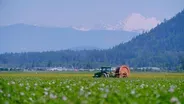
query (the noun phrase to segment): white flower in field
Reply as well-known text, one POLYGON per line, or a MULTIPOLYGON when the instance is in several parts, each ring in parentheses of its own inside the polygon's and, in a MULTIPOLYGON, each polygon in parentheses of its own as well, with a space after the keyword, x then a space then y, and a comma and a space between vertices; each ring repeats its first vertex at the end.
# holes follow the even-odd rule
POLYGON ((167 91, 171 92, 174 92, 174 88, 171 88, 167 91))
POLYGON ((52 84, 55 84, 55 81, 53 81, 52 84))
POLYGON ((29 87, 27 85, 26 88, 27 92, 29 89, 29 87))
POLYGON ((143 88, 144 88, 144 85, 146 84, 141 84, 140 87, 143 88))
POLYGON ((171 103, 180 104, 180 103, 177 97, 172 97, 170 100, 171 103))
POLYGON ((3 90, 0 89, 0 93, 3 93, 3 90))
POLYGON ((107 98, 107 94, 103 94, 102 96, 103 98, 107 98))
POLYGON ((171 85, 170 88, 176 88, 178 86, 174 85, 171 85))
POLYGON ((147 89, 149 85, 145 84, 145 86, 147 89))
POLYGON ((108 87, 107 89, 106 87, 105 92, 108 93, 109 91, 108 87))
POLYGON ((100 91, 104 91, 104 88, 99 88, 100 91))
POLYGON ((5 101, 4 104, 9 104, 9 102, 7 101, 5 101))
POLYGON ((160 96, 160 94, 156 94, 156 98, 159 98, 160 96))
POLYGON ((88 93, 87 92, 84 96, 87 98, 88 97, 88 93))
POLYGON ((39 84, 35 83, 34 86, 37 86, 39 84))
POLYGON ((131 90, 131 94, 134 95, 135 94, 135 90, 131 90))
POLYGON ((24 92, 20 92, 20 95, 23 96, 24 94, 24 92))
POLYGON ((62 100, 66 101, 68 99, 66 98, 68 97, 64 96, 63 95, 62 100))
POLYGON ((92 83, 88 86, 91 87, 92 87, 96 84, 92 83))
POLYGON ((35 93, 30 94, 33 96, 35 96, 35 93))
POLYGON ((84 90, 80 90, 79 94, 80 96, 84 94, 84 90))
POLYGON ((11 81, 11 84, 15 84, 15 82, 13 81, 11 81))
POLYGON ((11 94, 7 94, 7 97, 11 97, 11 94))
POLYGON ((56 99, 57 97, 57 96, 51 93, 50 96, 51 99, 56 99))
POLYGON ((70 88, 71 87, 67 85, 66 88, 70 88))
POLYGON ((48 92, 45 91, 44 94, 47 95, 48 95, 48 92))
POLYGON ((89 89, 86 85, 85 89, 89 89))
POLYGON ((101 86, 104 87, 105 86, 102 82, 101 86))
POLYGON ((146 93, 147 98, 149 95, 149 93, 146 93))
POLYGON ((171 92, 174 92, 175 86, 171 85, 169 90, 167 91, 171 92))
POLYGON ((82 85, 81 87, 82 91, 84 88, 82 85))
POLYGON ((29 99, 30 101, 34 101, 33 100, 30 96, 29 99))
POLYGON ((29 102, 28 101, 24 99, 23 102, 25 103, 29 102))
POLYGON ((51 89, 49 88, 44 88, 45 91, 49 91, 51 89))
POLYGON ((80 89, 80 91, 84 91, 84 88, 83 85, 80 89))
POLYGON ((139 93, 134 96, 137 98, 138 98, 142 95, 139 93))
POLYGON ((80 103, 82 104, 88 104, 88 102, 89 101, 85 100, 80 103))
POLYGON ((87 92, 86 94, 85 92, 85 97, 87 98, 90 94, 91 96, 91 92, 87 92))
POLYGON ((9 81, 7 84, 10 85, 9 81))
POLYGON ((21 83, 18 85, 21 87, 24 85, 21 83))
POLYGON ((88 92, 88 95, 91 95, 91 92, 88 92))

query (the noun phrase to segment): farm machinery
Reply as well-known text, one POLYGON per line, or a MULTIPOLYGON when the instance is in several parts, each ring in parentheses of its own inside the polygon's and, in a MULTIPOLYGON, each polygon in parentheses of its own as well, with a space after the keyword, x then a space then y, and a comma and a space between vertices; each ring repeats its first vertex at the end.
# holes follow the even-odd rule
POLYGON ((100 72, 95 73, 93 77, 96 78, 103 77, 107 78, 108 77, 123 78, 125 78, 129 76, 130 72, 130 68, 128 66, 124 65, 123 65, 119 67, 114 68, 116 69, 115 70, 111 69, 113 68, 111 67, 104 66, 100 68, 100 72))

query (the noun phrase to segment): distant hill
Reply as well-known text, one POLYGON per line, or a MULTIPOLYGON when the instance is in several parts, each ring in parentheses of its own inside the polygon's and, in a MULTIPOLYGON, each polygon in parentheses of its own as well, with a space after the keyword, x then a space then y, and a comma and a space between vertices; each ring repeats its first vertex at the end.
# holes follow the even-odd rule
POLYGON ((112 50, 116 52, 118 51, 121 52, 122 57, 122 61, 124 58, 124 61, 130 65, 137 66, 172 66, 176 67, 178 65, 181 56, 184 56, 184 11, 182 11, 179 13, 171 19, 163 22, 148 32, 142 34, 134 38, 130 41, 124 44, 122 43, 114 47, 112 50))
MULTIPOLYGON (((44 52, 38 52, 20 53, 12 54, 14 53, 0 55, 0 66, 16 66, 23 67, 44 66, 62 66, 66 67, 85 68, 92 68, 99 67, 103 65, 109 65, 113 66, 125 64, 129 65, 131 67, 160 67, 164 68, 173 69, 182 68, 179 66, 183 66, 184 66, 184 63, 181 65, 181 62, 184 62, 184 16, 184 11, 182 11, 169 20, 165 21, 149 31, 140 35, 125 43, 124 42, 109 49, 99 50, 81 50, 77 51, 67 50, 56 51, 44 52)), ((109 39, 112 40, 114 39, 109 39)))
POLYGON ((71 27, 63 28, 43 27, 29 25, 23 24, 16 24, 14 25, 7 26, 3 27, 0 27, 0 53, 7 52, 34 52, 49 51, 53 51, 66 49, 70 49, 74 47, 81 47, 86 46, 97 47, 101 49, 106 49, 111 47, 122 42, 126 42, 130 40, 137 35, 139 34, 135 32, 118 31, 102 30, 94 30, 84 31, 76 30, 71 27))

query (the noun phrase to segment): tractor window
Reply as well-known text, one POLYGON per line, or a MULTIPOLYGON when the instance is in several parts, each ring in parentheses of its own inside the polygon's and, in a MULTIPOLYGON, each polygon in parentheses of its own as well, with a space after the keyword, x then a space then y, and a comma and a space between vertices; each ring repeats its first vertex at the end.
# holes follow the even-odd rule
POLYGON ((101 70, 103 72, 107 72, 111 71, 111 68, 109 67, 102 67, 101 70))

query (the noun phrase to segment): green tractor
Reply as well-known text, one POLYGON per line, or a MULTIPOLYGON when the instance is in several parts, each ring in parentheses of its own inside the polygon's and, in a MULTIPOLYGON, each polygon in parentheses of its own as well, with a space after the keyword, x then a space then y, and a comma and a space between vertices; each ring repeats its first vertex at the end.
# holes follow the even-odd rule
POLYGON ((99 72, 95 73, 93 77, 95 78, 106 77, 114 77, 114 74, 111 67, 104 66, 100 68, 102 70, 99 72))
POLYGON ((110 67, 101 67, 101 71, 96 73, 95 73, 93 77, 95 78, 104 77, 106 78, 107 77, 121 78, 125 78, 129 77, 130 73, 130 68, 126 65, 122 65, 120 66, 115 68, 115 70, 111 70, 113 69, 110 67))

